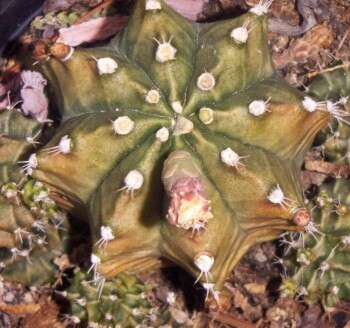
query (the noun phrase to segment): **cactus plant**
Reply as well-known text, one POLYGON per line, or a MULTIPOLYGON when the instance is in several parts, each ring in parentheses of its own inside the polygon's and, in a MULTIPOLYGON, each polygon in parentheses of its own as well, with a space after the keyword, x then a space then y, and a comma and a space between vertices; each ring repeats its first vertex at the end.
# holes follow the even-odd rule
POLYGON ((342 104, 346 109, 339 121, 333 121, 327 128, 320 132, 315 142, 318 144, 322 154, 327 161, 338 164, 349 164, 349 150, 348 139, 350 136, 350 129, 348 121, 350 114, 348 97, 350 93, 349 68, 346 69, 336 70, 319 76, 315 79, 309 91, 315 97, 319 99, 329 99, 341 96, 337 104, 342 104))
POLYGON ((329 122, 332 116, 341 119, 343 114, 336 102, 321 102, 331 88, 340 92, 347 87, 348 71, 342 84, 334 88, 316 80, 319 86, 311 89, 312 98, 288 85, 275 73, 267 43, 266 12, 271 1, 261 1, 246 14, 238 18, 207 24, 189 23, 159 0, 139 0, 126 28, 104 47, 72 49, 61 59, 53 57, 37 65, 48 82, 47 90, 51 104, 50 118, 55 121, 54 135, 39 151, 28 154, 23 172, 57 193, 57 203, 86 221, 90 228, 93 246, 90 271, 95 278, 111 279, 121 272, 135 272, 159 266, 161 258, 166 258, 181 266, 194 275, 215 298, 223 286, 224 280, 247 250, 255 243, 273 239, 285 231, 315 232, 315 226, 306 210, 298 176, 303 159, 317 132, 329 122))
POLYGON ((29 285, 39 285, 54 281, 59 271, 59 267, 55 264, 55 260, 67 251, 67 238, 68 222, 65 214, 59 211, 54 201, 50 199, 47 188, 40 182, 29 180, 21 187, 14 182, 9 182, 2 185, 0 200, 1 248, 0 252, 1 270, 2 276, 8 280, 19 282, 29 285))
POLYGON ((148 302, 147 295, 149 291, 148 285, 141 282, 135 276, 128 274, 121 274, 111 280, 104 282, 104 289, 100 289, 91 283, 92 277, 79 270, 75 274, 74 278, 68 290, 60 293, 69 300, 71 304, 72 320, 77 323, 84 322, 91 328, 96 327, 138 327, 147 326, 158 327, 168 322, 170 318, 167 311, 160 312, 148 302))
MULTIPOLYGON (((325 309, 331 311, 342 301, 348 300, 350 295, 348 283, 349 271, 347 262, 349 241, 348 223, 349 217, 349 199, 350 184, 347 180, 337 177, 332 181, 326 181, 319 188, 318 192, 310 201, 308 207, 312 209, 314 219, 320 232, 316 235, 307 237, 303 240, 296 238, 294 234, 284 235, 282 240, 287 246, 287 253, 292 250, 283 261, 292 275, 285 278, 281 287, 282 295, 302 297, 309 303, 321 301, 325 309)), ((340 70, 323 75, 315 80, 310 91, 316 98, 320 93, 322 98, 341 96, 340 102, 345 106, 346 110, 339 121, 335 121, 319 133, 316 143, 326 161, 336 164, 344 165, 349 163, 349 139, 350 135, 349 118, 349 104, 347 95, 349 95, 348 70, 340 70), (336 94, 331 90, 339 90, 336 94)))
POLYGON ((350 239, 349 236, 349 201, 350 183, 343 179, 339 179, 332 182, 323 184, 320 188, 319 192, 314 201, 311 205, 316 207, 313 211, 313 215, 319 227, 320 233, 316 238, 309 236, 304 242, 295 240, 292 244, 293 250, 288 256, 285 262, 292 273, 292 277, 286 279, 282 285, 283 292, 287 295, 294 295, 303 296, 307 302, 314 303, 321 300, 324 306, 328 310, 332 310, 342 300, 348 300, 350 296, 349 275, 349 267, 348 263, 350 239))
POLYGON ((238 18, 204 25, 190 23, 166 6, 163 1, 138 1, 127 27, 106 46, 86 49, 77 49, 63 60, 53 58, 40 64, 42 72, 49 81, 49 95, 56 110, 51 117, 61 122, 53 138, 37 153, 38 165, 33 168, 33 177, 59 191, 75 208, 88 208, 86 219, 90 226, 93 241, 92 270, 108 279, 124 271, 135 272, 157 266, 162 256, 183 267, 213 290, 222 288, 225 278, 248 248, 255 243, 272 239, 287 230, 313 230, 305 208, 297 176, 305 153, 317 132, 327 124, 333 112, 322 110, 311 111, 304 103, 305 95, 289 86, 275 74, 266 40, 266 11, 269 4, 263 2, 248 13, 238 18))
POLYGON ((42 284, 53 280, 59 268, 54 264, 54 259, 64 253, 66 243, 64 239, 65 232, 56 228, 58 218, 65 228, 68 223, 65 216, 58 209, 55 203, 49 196, 47 188, 40 182, 31 181, 24 175, 18 162, 31 151, 37 142, 37 138, 42 131, 42 124, 24 116, 12 107, 11 110, 0 112, 1 145, 0 182, 1 186, 0 193, 0 209, 1 243, 0 255, 1 273, 6 279, 17 281, 32 285, 42 284))

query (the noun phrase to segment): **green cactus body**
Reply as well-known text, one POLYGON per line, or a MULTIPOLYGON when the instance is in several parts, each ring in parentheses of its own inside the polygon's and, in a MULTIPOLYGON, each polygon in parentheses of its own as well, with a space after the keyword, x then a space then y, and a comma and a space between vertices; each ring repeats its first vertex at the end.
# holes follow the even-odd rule
POLYGON ((111 280, 106 281, 102 290, 91 283, 92 277, 78 270, 68 290, 61 294, 70 301, 73 321, 78 322, 86 322, 90 328, 107 327, 121 327, 125 328, 140 327, 158 327, 170 321, 169 311, 164 311, 160 314, 150 303, 147 299, 147 295, 149 291, 147 285, 138 280, 135 276, 128 274, 121 274, 111 280))
POLYGON ((305 153, 317 132, 327 124, 331 116, 323 111, 308 112, 303 106, 304 94, 290 87, 275 74, 267 44, 265 16, 251 12, 238 18, 207 24, 190 23, 170 9, 161 1, 139 1, 127 27, 106 46, 88 49, 76 49, 71 57, 62 61, 52 58, 40 66, 49 83, 49 94, 62 122, 54 137, 37 154, 38 163, 32 177, 61 192, 73 206, 87 208, 89 213, 86 217, 91 229, 93 240, 94 270, 108 279, 124 271, 135 272, 158 266, 162 257, 170 259, 215 289, 221 289, 226 277, 252 244, 276 238, 282 232, 304 229, 293 222, 298 210, 304 208, 302 193, 298 181, 298 173, 305 153), (238 29, 247 27, 247 40, 242 39, 238 29))
POLYGON ((332 310, 341 300, 348 300, 350 296, 349 271, 350 273, 349 260, 350 235, 349 231, 350 182, 340 179, 330 183, 326 183, 321 186, 319 193, 315 200, 314 218, 320 232, 316 239, 310 236, 305 239, 305 245, 294 251, 288 256, 288 261, 291 271, 295 273, 292 279, 296 286, 295 291, 304 295, 305 299, 309 302, 316 302, 321 300, 326 309, 332 310))
POLYGON ((348 120, 350 109, 348 99, 350 92, 349 68, 345 69, 339 69, 317 76, 309 89, 310 95, 316 99, 322 100, 327 99, 336 99, 340 96, 341 98, 334 103, 337 104, 337 108, 341 107, 345 107, 345 111, 343 111, 337 122, 333 121, 329 128, 323 130, 317 137, 316 144, 320 145, 321 155, 328 161, 337 164, 348 164, 350 157, 350 143, 349 145, 350 129, 348 120))

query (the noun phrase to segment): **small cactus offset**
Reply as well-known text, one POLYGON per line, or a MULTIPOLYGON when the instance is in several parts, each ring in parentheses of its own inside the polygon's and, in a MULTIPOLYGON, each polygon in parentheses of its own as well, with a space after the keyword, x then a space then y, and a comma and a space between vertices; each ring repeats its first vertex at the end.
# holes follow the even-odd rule
POLYGON ((169 312, 165 311, 159 312, 147 299, 149 291, 147 285, 138 280, 135 276, 128 274, 121 274, 110 280, 103 282, 103 286, 96 286, 92 283, 93 277, 79 270, 75 274, 74 278, 68 290, 61 293, 61 295, 68 299, 71 305, 71 320, 76 323, 85 323, 89 328, 110 327, 130 328, 135 327, 159 327, 170 320, 169 312))
POLYGON ((313 82, 309 92, 317 99, 338 99, 334 102, 324 102, 328 107, 339 114, 333 122, 317 136, 316 142, 319 146, 320 154, 329 162, 340 165, 349 164, 350 156, 350 146, 348 140, 350 136, 349 115, 350 117, 350 103, 348 99, 350 94, 349 68, 345 69, 340 69, 318 76, 313 82), (342 106, 345 110, 341 110, 342 106))
POLYGON ((67 27, 75 23, 79 18, 79 14, 74 12, 64 11, 62 11, 58 13, 52 12, 47 13, 45 16, 38 16, 33 20, 31 24, 31 28, 37 30, 43 30, 48 26, 58 27, 60 27, 58 28, 67 27))
POLYGON ((315 207, 313 211, 313 217, 317 225, 318 233, 314 236, 309 236, 304 240, 289 239, 285 238, 290 249, 293 249, 285 261, 287 265, 292 273, 292 278, 287 278, 282 285, 282 292, 286 295, 295 296, 293 295, 303 296, 306 301, 313 303, 321 300, 326 309, 330 310, 335 307, 341 300, 349 300, 350 296, 350 290, 349 277, 350 269, 349 262, 350 232, 349 228, 350 210, 350 183, 342 178, 330 183, 324 183, 320 188, 319 192, 311 206, 315 207))

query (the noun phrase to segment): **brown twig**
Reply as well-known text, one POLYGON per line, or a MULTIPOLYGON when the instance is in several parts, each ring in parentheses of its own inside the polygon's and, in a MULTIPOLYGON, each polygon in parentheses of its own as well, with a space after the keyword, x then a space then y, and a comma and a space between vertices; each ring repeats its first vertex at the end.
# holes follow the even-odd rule
POLYGON ((107 7, 112 4, 113 0, 105 0, 103 1, 81 17, 73 24, 75 25, 84 22, 90 18, 96 13, 100 11, 101 11, 107 7))
POLYGON ((344 63, 346 64, 341 64, 336 66, 325 69, 320 70, 320 71, 309 73, 307 75, 308 78, 312 78, 320 74, 327 73, 325 72, 329 72, 342 68, 348 68, 350 65, 350 63, 344 63))
POLYGON ((347 29, 345 33, 338 46, 337 51, 338 52, 340 51, 346 40, 348 36, 350 29, 347 29))
POLYGON ((25 304, 18 304, 14 305, 10 304, 0 303, 0 312, 4 312, 8 314, 21 315, 29 314, 33 314, 40 310, 40 305, 35 303, 25 304))

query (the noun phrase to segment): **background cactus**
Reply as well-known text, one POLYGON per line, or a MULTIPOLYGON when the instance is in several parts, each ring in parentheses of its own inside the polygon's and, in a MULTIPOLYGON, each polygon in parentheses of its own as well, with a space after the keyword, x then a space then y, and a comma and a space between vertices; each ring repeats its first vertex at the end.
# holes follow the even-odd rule
MULTIPOLYGON (((350 299, 348 281, 349 273, 348 262, 349 252, 348 248, 349 244, 349 198, 350 184, 348 180, 341 178, 342 173, 340 169, 339 172, 333 172, 335 176, 331 181, 327 180, 319 187, 317 193, 312 197, 308 206, 312 210, 313 216, 320 232, 314 236, 307 236, 304 241, 291 234, 284 237, 287 253, 292 250, 284 260, 292 276, 284 280, 281 289, 284 295, 303 297, 307 302, 314 303, 321 300, 326 309, 332 310, 342 301, 350 299)), ((317 136, 316 144, 320 157, 328 162, 341 166, 349 163, 349 145, 350 129, 348 121, 349 103, 347 99, 349 92, 348 70, 338 70, 319 77, 314 82, 310 90, 315 97, 330 99, 342 95, 346 110, 341 121, 334 121, 317 136)))
POLYGON ((100 289, 91 283, 92 277, 79 270, 75 274, 74 278, 68 290, 61 294, 71 302, 72 320, 75 322, 84 322, 90 327, 144 327, 158 327, 163 324, 168 323, 170 319, 169 314, 166 310, 161 312, 152 304, 148 300, 148 295, 150 287, 143 283, 134 276, 129 274, 121 274, 111 280, 104 282, 104 289, 100 289))
POLYGON ((2 274, 6 279, 33 285, 42 284, 53 280, 59 268, 54 264, 54 259, 66 252, 65 230, 68 224, 65 214, 59 211, 55 203, 49 196, 49 191, 42 183, 27 179, 18 164, 37 143, 36 139, 41 132, 42 125, 34 120, 25 117, 14 109, 0 113, 1 150, 0 178, 1 184, 0 209, 1 243, 0 257, 2 274))
POLYGON ((58 210, 54 201, 49 198, 48 191, 41 182, 36 182, 30 179, 21 187, 12 182, 4 184, 1 189, 2 194, 0 198, 1 228, 1 246, 0 257, 2 272, 2 276, 8 280, 19 282, 30 285, 37 285, 49 282, 53 282, 59 271, 59 267, 55 264, 55 260, 64 254, 67 250, 67 239, 68 223, 66 215, 58 210))
POLYGON ((293 243, 294 249, 288 257, 287 263, 292 273, 292 279, 288 278, 284 283, 282 289, 286 294, 302 296, 309 302, 314 303, 321 300, 324 306, 329 310, 333 309, 341 300, 348 300, 350 296, 349 281, 349 267, 348 263, 349 251, 349 199, 350 183, 342 178, 330 183, 326 183, 321 186, 317 196, 312 204, 315 208, 313 211, 315 220, 319 226, 320 233, 315 238, 311 236, 306 238, 304 248, 301 240, 293 243))

